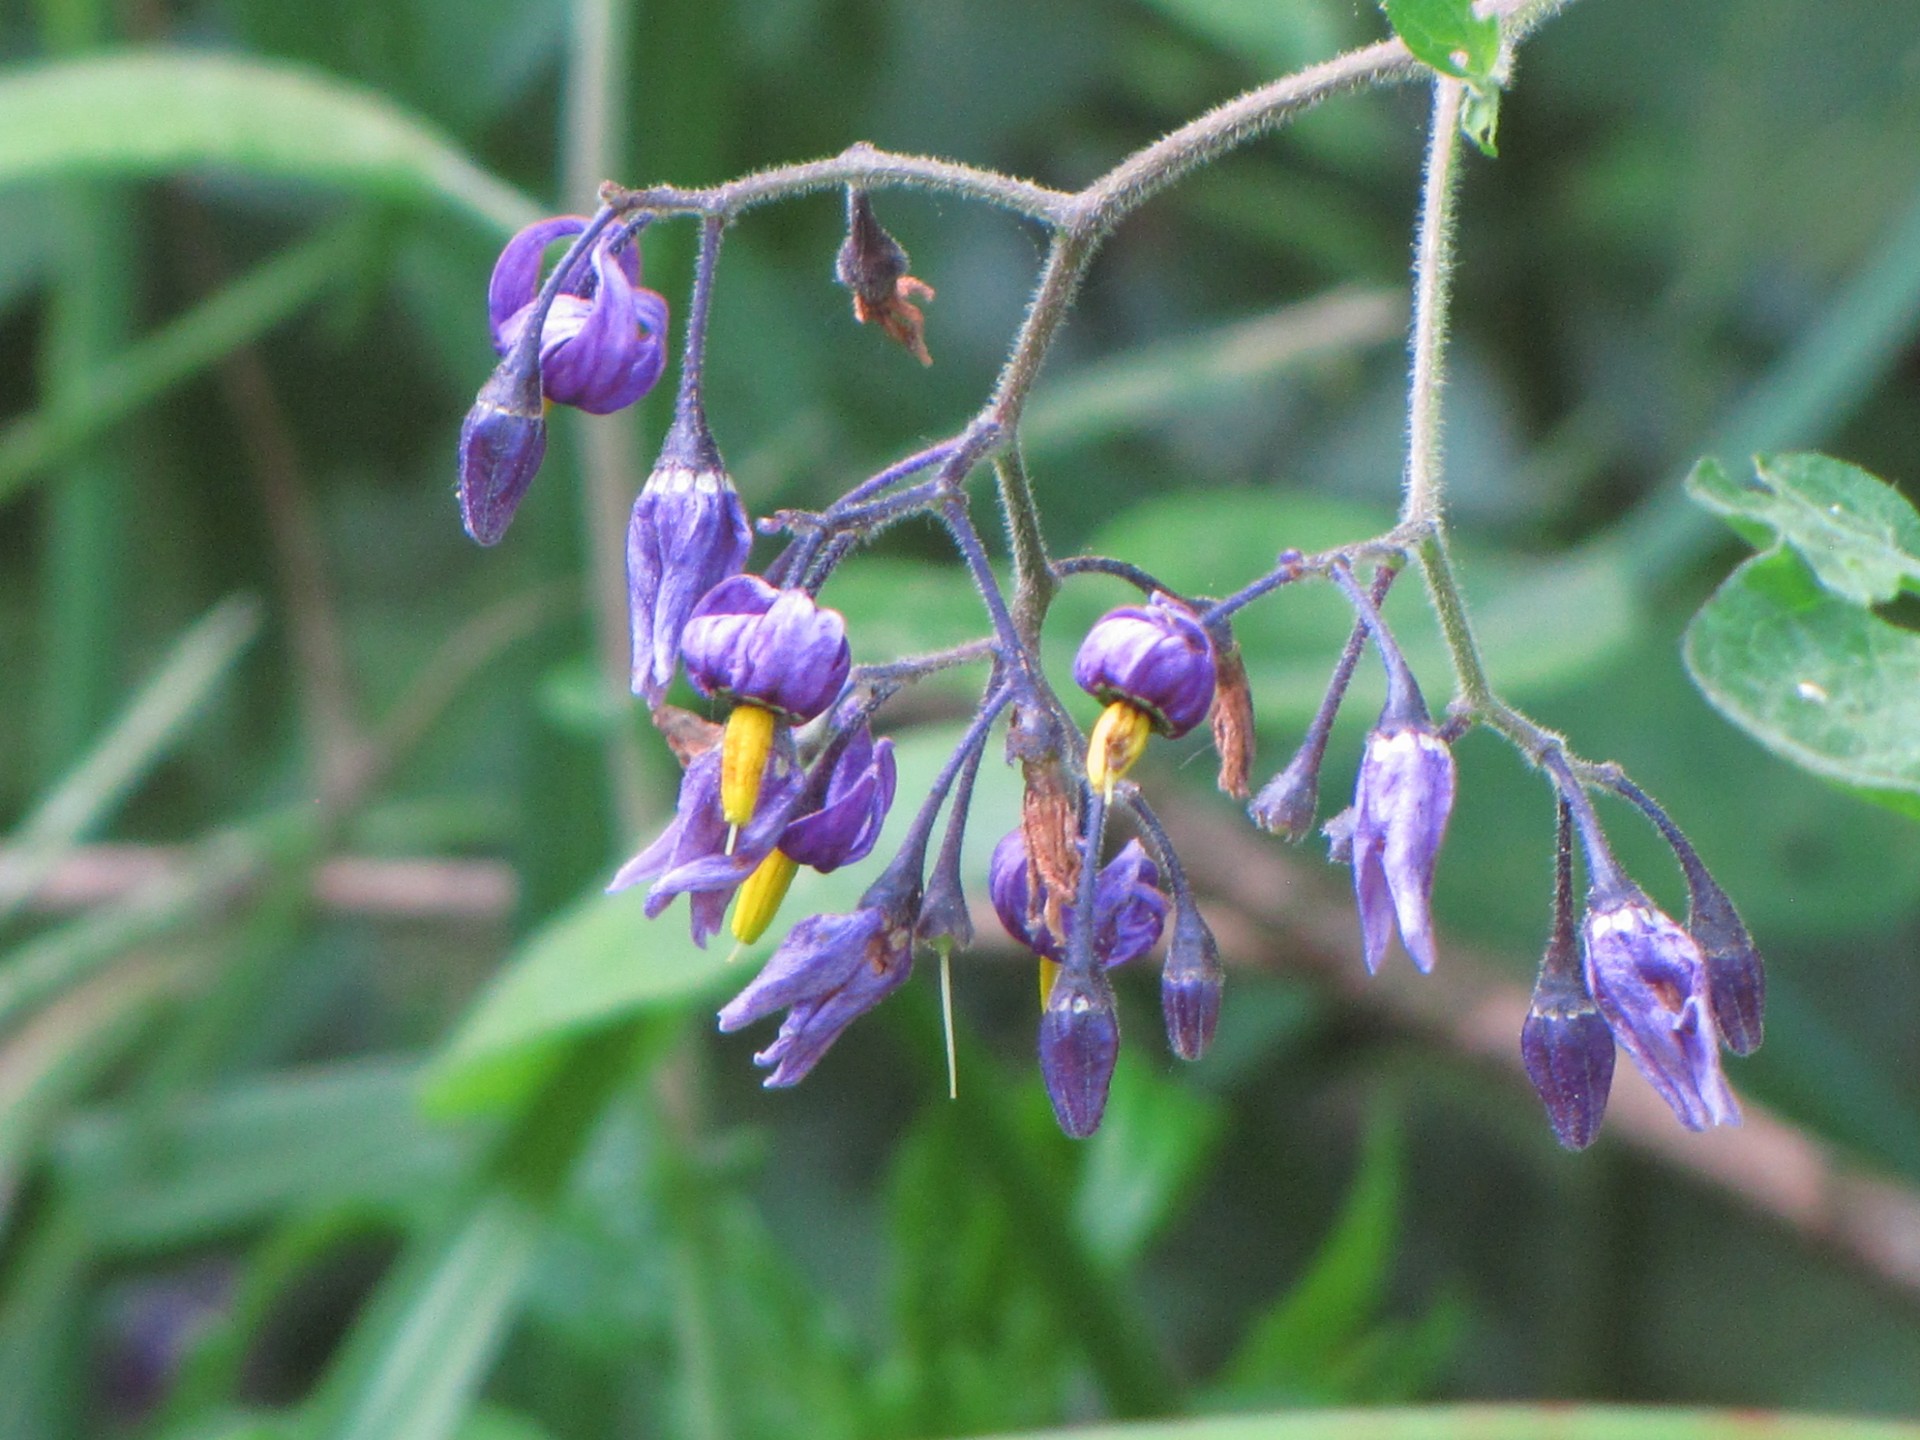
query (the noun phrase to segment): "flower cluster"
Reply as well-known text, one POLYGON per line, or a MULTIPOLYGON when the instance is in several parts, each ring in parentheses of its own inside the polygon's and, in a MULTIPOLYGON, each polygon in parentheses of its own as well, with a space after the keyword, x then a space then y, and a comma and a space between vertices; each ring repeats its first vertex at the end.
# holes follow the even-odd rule
MULTIPOLYGON (((1008 937, 1036 959, 1040 980, 1036 1058, 1060 1128, 1081 1138, 1101 1124, 1121 1045, 1114 973, 1165 944, 1159 999, 1170 1051, 1188 1061, 1205 1055, 1219 1023, 1225 976, 1218 947, 1170 839, 1134 776, 1154 736, 1177 742, 1209 720, 1222 791, 1246 800, 1253 752, 1253 691, 1232 627, 1237 610, 1294 580, 1330 579, 1354 606, 1355 628, 1300 749, 1246 807, 1257 826, 1295 841, 1313 830, 1327 740, 1360 655, 1371 643, 1386 671, 1387 700, 1362 744, 1352 804, 1324 826, 1335 858, 1350 866, 1363 963, 1377 972, 1397 939, 1419 972, 1437 963, 1432 891, 1457 784, 1452 744, 1465 720, 1437 723, 1378 606, 1408 551, 1382 539, 1363 551, 1382 562, 1369 588, 1351 570, 1362 547, 1313 558, 1282 550, 1272 571, 1225 600, 1184 598, 1124 561, 1089 556, 1052 564, 1051 581, 1095 571, 1134 583, 1143 600, 1107 611, 1081 638, 1071 677, 1099 706, 1084 737, 1045 675, 1035 637, 1046 604, 1017 621, 965 511, 963 481, 1007 437, 985 421, 867 478, 818 515, 780 511, 759 527, 788 541, 758 572, 749 567, 755 530, 707 424, 701 393, 705 320, 723 222, 709 219, 696 276, 674 417, 631 514, 626 544, 633 684, 685 768, 672 821, 614 875, 611 890, 643 885, 650 919, 686 895, 692 939, 703 946, 726 925, 742 947, 762 940, 801 866, 827 872, 865 860, 877 847, 899 784, 892 740, 874 736, 874 716, 901 688, 947 666, 990 659, 992 671, 973 719, 906 826, 896 852, 850 912, 803 917, 779 941, 761 971, 718 1015, 723 1032, 781 1016, 776 1038, 755 1057, 773 1087, 802 1081, 851 1022, 906 982, 921 945, 949 953, 973 940, 962 860, 972 792, 992 730, 1005 719, 1007 756, 1023 777, 1021 823, 992 849, 985 891, 1008 937), (854 667, 846 618, 818 598, 840 562, 881 528, 913 514, 939 521, 978 582, 992 633, 936 655, 854 667), (682 678, 715 719, 667 704, 682 678), (929 874, 932 831, 943 813, 947 829, 929 874)), ((1721 1044, 1744 1054, 1760 1041, 1763 983, 1758 954, 1732 906, 1664 811, 1609 767, 1577 766, 1553 738, 1529 750, 1559 790, 1562 819, 1553 931, 1521 1038, 1521 1057, 1561 1142, 1578 1149, 1596 1135, 1620 1047, 1691 1129, 1737 1121, 1739 1111, 1718 1064, 1721 1044), (1590 786, 1610 787, 1640 807, 1666 835, 1687 877, 1692 904, 1686 927, 1661 914, 1613 861, 1586 793, 1590 786), (1590 880, 1584 918, 1574 922, 1571 873, 1576 831, 1590 880)), ((611 208, 591 220, 564 216, 529 227, 506 246, 489 291, 490 334, 502 360, 462 428, 459 494, 467 530, 483 545, 500 540, 541 458, 549 402, 600 414, 634 403, 663 370, 666 303, 641 287, 636 225, 615 225, 611 208), (574 243, 542 280, 544 252, 563 238, 574 243)), ((836 277, 853 292, 856 311, 925 361, 923 286, 863 192, 852 188, 836 277)))

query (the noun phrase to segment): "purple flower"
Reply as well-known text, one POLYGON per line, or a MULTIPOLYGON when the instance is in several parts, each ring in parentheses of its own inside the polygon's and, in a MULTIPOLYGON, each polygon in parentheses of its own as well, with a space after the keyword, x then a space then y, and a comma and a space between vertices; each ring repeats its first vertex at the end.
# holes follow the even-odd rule
POLYGON ((727 848, 729 826, 720 806, 722 756, 719 745, 694 758, 683 776, 675 816, 659 837, 621 868, 607 888, 612 893, 645 881, 653 881, 645 906, 647 918, 655 918, 682 892, 690 896, 692 937, 701 946, 720 928, 732 893, 773 849, 782 833, 802 780, 788 753, 775 755, 751 820, 737 832, 731 853, 727 848))
MULTIPOLYGON (((1148 952, 1160 940, 1168 904, 1158 888, 1159 871, 1138 840, 1131 840, 1095 879, 1093 952, 1096 962, 1106 967, 1122 964, 1148 952)), ((1062 935, 1056 938, 1046 920, 1047 900, 1044 889, 1036 902, 1023 834, 1018 828, 1001 839, 990 860, 989 895, 1002 924, 1016 941, 1043 958, 1062 964, 1075 923, 1075 910, 1070 902, 1061 907, 1062 935)))
POLYGON ((1521 1053, 1529 1079, 1542 1102, 1559 1143, 1569 1150, 1585 1149, 1597 1135, 1606 1108, 1615 1061, 1615 1037, 1576 972, 1561 975, 1550 965, 1537 982, 1521 1035, 1521 1053))
POLYGON ((1706 964, 1694 939, 1636 890, 1630 888, 1591 903, 1581 928, 1586 983, 1616 1039, 1684 1125, 1693 1130, 1740 1122, 1739 1108, 1721 1072, 1706 964))
POLYGON ((756 1065, 772 1070, 764 1082, 768 1087, 791 1086, 804 1078, 849 1024, 877 1004, 907 979, 911 969, 915 906, 909 899, 896 903, 877 901, 873 889, 852 914, 813 915, 796 924, 756 978, 719 1013, 719 1029, 731 1033, 784 1008, 788 1012, 772 1045, 754 1056, 756 1065))
POLYGON ((634 505, 628 533, 627 554, 632 641, 632 689, 657 710, 674 678, 685 624, 704 595, 744 567, 753 537, 745 510, 697 408, 677 415, 653 470, 634 505))
POLYGON ((547 437, 536 356, 531 347, 512 352, 494 371, 462 423, 458 453, 458 491, 464 527, 475 541, 486 547, 499 542, 542 462, 547 437))
POLYGON ((850 671, 851 659, 844 619, 835 611, 822 607, 803 589, 777 589, 756 576, 742 574, 723 581, 702 598, 686 622, 680 643, 691 683, 702 695, 729 697, 766 708, 790 723, 803 723, 821 714, 839 693, 850 671))
POLYGON ((1396 924, 1406 950, 1420 971, 1431 972, 1435 958, 1430 902, 1438 852, 1455 796, 1455 771, 1450 749, 1428 723, 1384 724, 1369 734, 1359 772, 1352 815, 1351 857, 1367 970, 1375 973, 1383 960, 1396 924))
MULTIPOLYGON (((652 388, 663 369, 667 306, 661 295, 641 287, 637 241, 615 226, 591 247, 589 267, 567 281, 547 312, 541 331, 539 375, 546 397, 596 414, 611 413, 635 402, 652 388)), ((589 223, 581 216, 561 216, 534 223, 511 238, 497 262, 489 285, 489 317, 494 346, 503 356, 513 349, 538 305, 543 253, 554 241, 580 234, 589 223)))
POLYGON ((1178 738, 1205 718, 1213 698, 1216 678, 1213 648, 1206 631, 1194 617, 1163 595, 1156 594, 1149 605, 1121 607, 1107 613, 1090 629, 1077 654, 1073 671, 1076 684, 1105 703, 1123 702, 1143 712, 1159 734, 1178 738))
POLYGON ((1040 1021, 1038 1047, 1043 1080, 1060 1127, 1071 1139, 1092 1136, 1102 1119, 1119 1048, 1119 1026, 1112 988, 1101 968, 1097 967, 1084 974, 1064 969, 1053 985, 1040 1021))
POLYGON ((824 778, 824 793, 802 795, 795 808, 800 811, 787 823, 777 847, 794 860, 824 873, 865 858, 875 846, 894 797, 897 777, 892 740, 875 740, 864 722, 850 733, 837 753, 824 756, 820 767, 824 778))

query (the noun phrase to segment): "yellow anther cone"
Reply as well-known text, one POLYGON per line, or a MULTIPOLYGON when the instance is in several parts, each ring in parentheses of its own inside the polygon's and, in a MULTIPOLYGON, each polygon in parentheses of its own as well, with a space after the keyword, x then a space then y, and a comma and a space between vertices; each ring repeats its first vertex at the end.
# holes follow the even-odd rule
POLYGON ((728 719, 722 743, 721 801, 724 818, 734 827, 744 827, 752 817, 771 749, 776 722, 776 715, 766 707, 744 702, 737 705, 728 719))
POLYGON ((1113 701, 1107 705, 1094 726, 1089 742, 1087 769, 1089 783, 1100 790, 1104 798, 1111 800, 1115 784, 1124 777, 1144 752, 1151 729, 1151 721, 1144 711, 1125 701, 1113 701))
POLYGON ((1039 988, 1041 1009, 1045 1009, 1050 998, 1051 991, 1061 969, 1059 963, 1044 957, 1039 957, 1039 988))
POLYGON ((776 848, 756 868, 739 889, 731 918, 731 932, 743 946, 757 941, 767 930, 785 897, 798 868, 798 862, 776 848))

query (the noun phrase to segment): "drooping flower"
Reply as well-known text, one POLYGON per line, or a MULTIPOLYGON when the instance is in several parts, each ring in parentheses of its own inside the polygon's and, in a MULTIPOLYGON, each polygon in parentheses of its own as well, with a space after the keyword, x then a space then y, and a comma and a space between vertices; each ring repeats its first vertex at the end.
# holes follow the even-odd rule
MULTIPOLYGON (((564 282, 541 327, 539 376, 546 398, 596 414, 611 413, 635 402, 652 388, 662 372, 668 312, 664 297, 641 286, 638 244, 634 237, 615 226, 591 247, 588 266, 564 282)), ((512 351, 538 305, 544 252, 553 242, 583 233, 589 222, 582 216, 559 216, 536 222, 513 236, 498 259, 489 286, 489 316, 494 346, 503 356, 512 351)))
POLYGON ((1119 1026, 1112 988, 1100 966, 1081 973, 1066 968, 1053 985, 1040 1019, 1038 1046, 1043 1081, 1061 1129, 1072 1139, 1092 1136, 1102 1120, 1119 1048, 1119 1026))
POLYGON ((1694 939, 1631 885, 1593 895, 1581 928, 1586 985, 1619 1044, 1687 1128, 1701 1131, 1715 1124, 1739 1124, 1740 1111, 1722 1073, 1706 963, 1694 939))
POLYGON ((897 774, 891 739, 874 740, 864 721, 821 755, 796 801, 774 849, 763 858, 742 887, 732 921, 733 934, 742 944, 751 944, 764 934, 801 864, 825 873, 866 858, 877 841, 894 798, 897 774))
MULTIPOLYGON (((1138 840, 1130 840, 1095 878, 1093 954, 1100 967, 1121 965, 1150 951, 1162 935, 1168 904, 1158 887, 1159 870, 1138 840)), ((1046 917, 1048 908, 1044 882, 1035 885, 1022 832, 1017 829, 1004 836, 994 850, 989 867, 989 893, 996 912, 1010 936, 1038 956, 1057 965, 1062 962, 1078 919, 1071 901, 1060 907, 1063 934, 1056 936, 1046 917)))
POLYGON ((696 403, 683 405, 666 437, 655 465, 633 508, 628 532, 627 555, 632 642, 632 689, 657 710, 678 667, 683 630, 699 601, 721 582, 742 572, 753 540, 748 517, 696 403))
POLYGON ((1073 662, 1075 682, 1106 705, 1090 736, 1087 765, 1089 782, 1111 796, 1114 784, 1125 775, 1144 750, 1149 730, 1173 739, 1185 734, 1206 717, 1215 692, 1216 670, 1212 642, 1198 620, 1164 594, 1155 594, 1147 606, 1126 606, 1109 612, 1089 630, 1073 662))
POLYGON ((853 913, 810 916, 797 923, 755 979, 719 1013, 719 1028, 729 1034, 785 1008, 787 1012, 773 1044, 753 1057, 757 1065, 772 1070, 764 1082, 768 1087, 791 1086, 804 1078, 848 1025, 901 985, 911 972, 914 923, 918 912, 918 885, 905 883, 891 871, 874 884, 853 913))
POLYGON ((657 917, 679 893, 689 895, 692 939, 701 946, 720 928, 732 895, 772 850, 784 830, 802 778, 787 748, 775 752, 757 796, 758 805, 744 826, 732 827, 721 808, 722 750, 717 745, 692 759, 683 775, 675 815, 661 835, 619 870, 607 889, 612 893, 651 880, 645 911, 649 919, 657 917))
POLYGON ((681 649, 690 682, 703 695, 735 701, 723 741, 722 806, 729 823, 742 826, 751 815, 777 723, 800 724, 817 717, 836 698, 850 673, 851 659, 844 619, 836 611, 821 607, 805 589, 778 589, 756 576, 740 574, 723 581, 700 600, 682 630, 681 649))
POLYGON ((1431 900, 1437 858, 1455 794, 1455 769, 1450 749, 1429 722, 1384 720, 1368 737, 1359 772, 1351 821, 1351 860, 1367 970, 1375 973, 1384 958, 1396 925, 1406 950, 1420 971, 1431 972, 1435 957, 1431 900))

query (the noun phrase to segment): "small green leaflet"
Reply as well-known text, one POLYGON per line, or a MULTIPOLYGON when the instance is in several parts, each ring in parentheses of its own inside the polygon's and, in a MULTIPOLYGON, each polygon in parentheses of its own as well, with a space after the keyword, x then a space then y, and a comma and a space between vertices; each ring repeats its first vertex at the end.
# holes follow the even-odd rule
POLYGON ((1882 617, 1878 610, 1904 592, 1920 594, 1920 514, 1895 490, 1858 468, 1817 454, 1758 457, 1753 478, 1736 482, 1717 461, 1703 460, 1687 482, 1691 498, 1725 517, 1734 530, 1763 551, 1734 571, 1696 615, 1685 636, 1684 659, 1695 682, 1715 707, 1767 747, 1805 769, 1912 815, 1920 798, 1920 743, 1915 743, 1912 717, 1920 712, 1920 634, 1882 617))
POLYGON ((1382 7, 1392 27, 1415 57, 1445 76, 1473 82, 1476 90, 1486 90, 1496 77, 1500 56, 1500 33, 1497 21, 1476 17, 1471 0, 1382 0, 1382 7))

